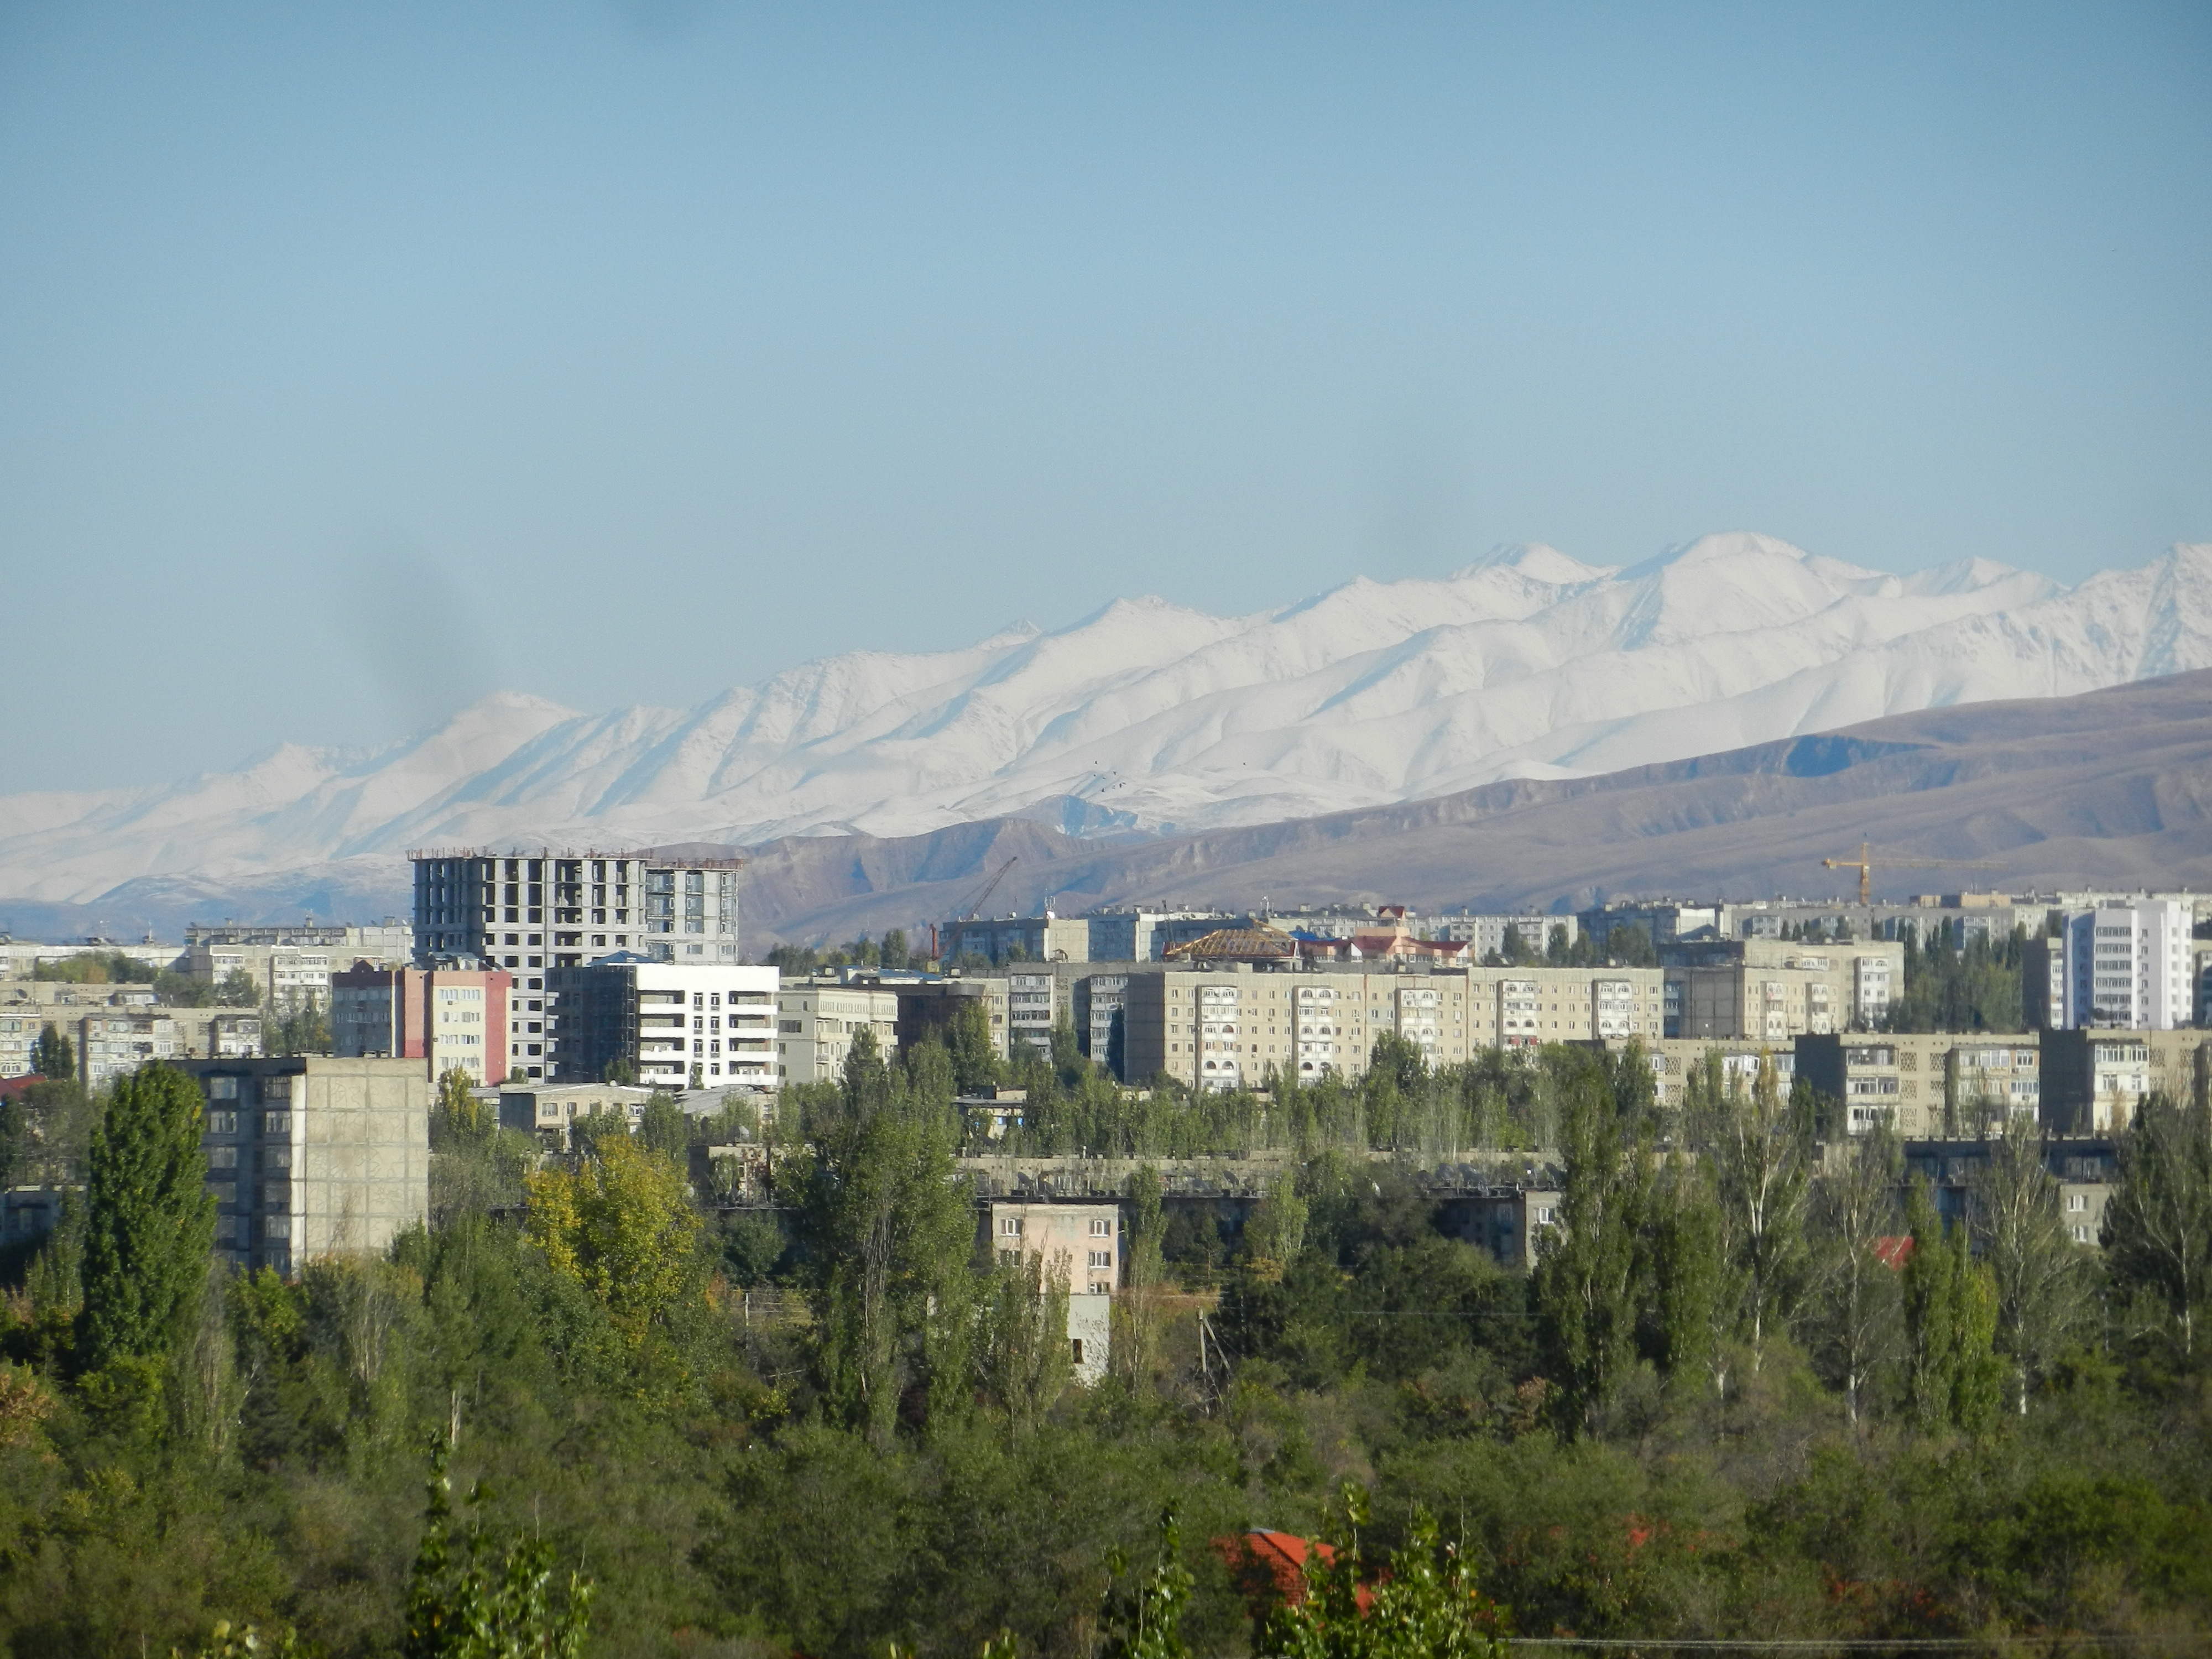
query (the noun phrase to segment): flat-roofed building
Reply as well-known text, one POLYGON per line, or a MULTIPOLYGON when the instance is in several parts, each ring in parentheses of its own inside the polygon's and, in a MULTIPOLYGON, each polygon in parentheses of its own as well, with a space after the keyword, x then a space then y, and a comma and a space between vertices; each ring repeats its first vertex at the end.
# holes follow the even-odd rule
POLYGON ((209 1163, 207 1182, 218 1203, 217 1255, 243 1268, 267 1267, 288 1276, 319 1255, 381 1254, 404 1230, 427 1219, 428 1205, 428 1114, 432 1087, 422 1064, 402 1059, 300 1056, 272 1059, 210 1059, 179 1062, 199 1084, 205 1103, 202 1144, 209 1163))
POLYGON ((2160 1092, 2183 1104, 2204 1101, 2212 1063, 2212 1030, 2054 1030, 2044 1034, 2043 1122, 2051 1133, 2068 1134, 2114 1134, 2130 1127, 2145 1097, 2160 1092))
POLYGON ((517 975, 525 991, 540 988, 530 981, 556 968, 577 967, 611 953, 633 952, 667 963, 727 966, 738 964, 740 858, 726 857, 676 858, 637 852, 561 852, 542 849, 463 849, 410 853, 415 872, 415 936, 421 953, 477 957, 517 975))
POLYGON ((777 1081, 790 1084, 834 1082, 841 1078, 853 1043, 861 1030, 872 1031, 879 1054, 888 1062, 897 1054, 898 996, 895 990, 826 979, 785 982, 777 992, 775 1058, 777 1081))
POLYGON ((1035 1203, 994 1201, 981 1207, 987 1242, 1001 1260, 1037 1259, 1048 1281, 1064 1283, 1068 1291, 1067 1340, 1077 1380, 1090 1386, 1106 1376, 1109 1357, 1111 1300, 1120 1276, 1119 1205, 1097 1202, 1035 1203))
POLYGON ((497 1086, 507 1079, 516 1047, 508 1025, 514 980, 504 969, 470 968, 380 968, 361 963, 332 976, 330 1019, 334 1054, 346 1057, 380 1056, 420 1060, 434 1080, 458 1069, 480 1087, 497 1086))
POLYGON ((547 1033, 550 1070, 555 1081, 600 1082, 617 1063, 633 1068, 636 1083, 673 1089, 738 1086, 765 1090, 776 1086, 775 1032, 779 975, 774 967, 665 962, 629 954, 548 971, 553 1029, 547 1033))
POLYGON ((2178 899, 2112 900, 2063 915, 2060 924, 2064 1000, 2061 1024, 2067 1030, 2100 1026, 2125 1030, 2172 1030, 2188 1026, 2195 1013, 2196 995, 2192 907, 2178 899))
POLYGON ((963 956, 980 956, 999 968, 1013 960, 1041 963, 1086 961, 1091 959, 1091 924, 1087 918, 1064 917, 1048 911, 1040 915, 969 919, 947 923, 940 944, 941 955, 947 963, 963 956))
POLYGON ((1796 1039, 1797 1075, 1838 1104, 1845 1133, 1864 1133, 1886 1117, 1905 1139, 1972 1136, 1993 1132, 2009 1116, 2040 1121, 2045 1109, 2042 1053, 2037 1033, 1954 1033, 1808 1035, 1796 1039))
POLYGON ((898 1048, 903 1052, 930 1038, 945 1042, 949 1028, 970 1002, 982 1008, 994 1052, 1001 1060, 1010 1057, 1009 986, 1003 976, 957 975, 913 980, 884 980, 885 988, 894 989, 898 1000, 896 1034, 898 1048))
POLYGON ((550 1147, 567 1151, 571 1146, 569 1130, 577 1121, 603 1115, 620 1115, 634 1133, 656 1090, 602 1083, 557 1085, 501 1090, 497 1103, 501 1127, 531 1133, 550 1147))

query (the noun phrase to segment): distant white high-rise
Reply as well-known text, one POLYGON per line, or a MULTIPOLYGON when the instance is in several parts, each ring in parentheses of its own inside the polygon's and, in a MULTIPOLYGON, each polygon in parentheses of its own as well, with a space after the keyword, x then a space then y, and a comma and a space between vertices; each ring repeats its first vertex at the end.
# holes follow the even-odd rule
POLYGON ((2137 1030, 2170 1030, 2189 1026, 2193 1012, 2191 906, 2174 899, 2107 900, 2091 908, 2066 913, 2062 927, 2064 1028, 2107 1027, 2137 1030))

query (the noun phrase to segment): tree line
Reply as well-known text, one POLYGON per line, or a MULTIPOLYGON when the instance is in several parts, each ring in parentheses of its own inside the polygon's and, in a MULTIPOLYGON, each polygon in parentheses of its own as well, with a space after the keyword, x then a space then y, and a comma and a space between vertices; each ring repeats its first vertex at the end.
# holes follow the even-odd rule
MULTIPOLYGON (((970 1133, 956 1098, 996 1058, 957 1029, 889 1060, 857 1039, 841 1080, 702 1124, 658 1099, 637 1127, 589 1120, 569 1152, 550 1152, 448 1078, 434 1112, 431 1218, 379 1258, 312 1261, 290 1279, 215 1267, 193 1084, 155 1066, 97 1096, 41 1100, 33 1149, 85 1188, 65 1226, 11 1265, 0 1345, 0 1638, 15 1655, 273 1650, 321 1654, 1483 1653, 1503 1631, 1560 1638, 2060 1643, 2072 1634, 2179 1638, 2212 1630, 2212 1397, 2203 1334, 2212 1221, 2212 1130, 2201 1107, 2154 1101, 2124 1142, 2100 1250, 2074 1242, 2031 1137, 1995 1141, 1958 1217, 1908 1182, 1886 1133, 1824 1147, 1814 1098, 1705 1064, 1678 1113, 1662 1115, 1644 1057, 1559 1048, 1498 1079, 1492 1109, 1557 1150, 1559 1194, 1528 1274, 1503 1268, 1415 1179, 1429 1123, 1389 1101, 1465 1102, 1392 1050, 1376 1079, 1285 1118, 1285 1175, 1247 1212, 1178 1196, 1141 1166, 1125 1196, 1110 1375, 1093 1389, 1071 1386, 1063 1273, 984 1247, 957 1160, 970 1133), (1235 1542, 1260 1526, 1336 1541, 1303 1603, 1287 1608, 1235 1542), (769 1202, 735 1203, 702 1174, 703 1146, 749 1136, 779 1150, 769 1202)), ((1065 1054, 1017 1062, 1073 1115, 1097 1085, 1065 1054)))

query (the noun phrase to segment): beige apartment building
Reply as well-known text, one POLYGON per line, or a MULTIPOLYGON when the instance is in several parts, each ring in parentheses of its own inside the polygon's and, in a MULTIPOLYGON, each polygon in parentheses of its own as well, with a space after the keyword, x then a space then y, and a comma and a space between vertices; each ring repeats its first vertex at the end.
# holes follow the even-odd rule
POLYGON ((1901 1137, 1917 1139, 1980 1133, 2007 1115, 2043 1121, 2041 1054, 2036 1033, 1957 1034, 1807 1035, 1796 1040, 1796 1073, 1814 1088, 1839 1103, 1845 1133, 1865 1133, 1886 1117, 1901 1137))
POLYGON ((1040 1259, 1047 1279, 1064 1281, 1068 1291, 1067 1336, 1077 1380, 1089 1386, 1105 1377, 1109 1357, 1111 1297, 1119 1283, 1119 1206, 1110 1203, 1044 1203, 991 1202, 982 1220, 992 1248, 1001 1260, 1040 1259))
POLYGON ((1237 965, 1133 976, 1123 991, 1125 1077, 1133 1081, 1164 1074, 1194 1087, 1219 1091, 1259 1087, 1277 1071, 1309 1082, 1328 1073, 1348 1079, 1364 1075, 1376 1039, 1386 1030, 1416 1046, 1432 1068, 1463 1063, 1483 1048, 1533 1047, 1549 1042, 1657 1037, 1663 988, 1659 969, 1465 968, 1422 973, 1273 972, 1237 965))
POLYGON ((2070 1134, 2114 1134, 2130 1127, 2145 1097, 2160 1092, 2182 1103, 2204 1100, 2212 1078, 2212 1031, 2198 1030, 2082 1030, 2044 1031, 2039 1042, 2045 1057, 2044 1123, 2053 1133, 2070 1134))
POLYGON ((879 1052, 887 1061, 896 1054, 899 999, 896 991, 819 981, 799 982, 781 988, 776 997, 775 1074, 778 1083, 801 1084, 838 1081, 854 1039, 862 1030, 872 1031, 879 1052))

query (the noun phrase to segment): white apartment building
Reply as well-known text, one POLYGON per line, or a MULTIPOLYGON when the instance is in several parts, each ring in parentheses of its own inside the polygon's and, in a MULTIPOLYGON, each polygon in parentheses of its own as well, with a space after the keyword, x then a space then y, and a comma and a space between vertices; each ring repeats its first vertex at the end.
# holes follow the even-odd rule
POLYGON ((779 972, 773 967, 661 962, 631 955, 550 970, 548 978, 547 1074, 564 1082, 602 1081, 610 1065, 619 1060, 635 1067, 639 1085, 678 1089, 737 1086, 768 1090, 777 1083, 775 1043, 779 972))
POLYGON ((2156 1030, 2180 1029, 2191 1024, 2197 1000, 2191 908, 2174 899, 2112 900, 2063 915, 2060 937, 2064 990, 2063 1029, 2100 1026, 2156 1030))
POLYGON ((842 985, 833 981, 800 981, 781 988, 775 996, 775 1073, 778 1082, 795 1084, 838 1081, 854 1039, 863 1030, 872 1031, 878 1050, 888 1062, 897 1049, 898 997, 895 990, 842 985))
POLYGON ((612 952, 630 951, 669 963, 736 964, 738 961, 738 879, 743 860, 732 858, 665 862, 636 853, 472 850, 411 853, 415 878, 415 937, 425 954, 476 956, 526 977, 553 968, 580 966, 612 952))
POLYGON ((1493 952, 1504 956, 1507 931, 1514 931, 1529 947, 1540 954, 1547 949, 1553 927, 1564 927, 1566 942, 1573 945, 1579 935, 1579 919, 1573 915, 1484 914, 1463 914, 1442 917, 1431 930, 1431 937, 1471 945, 1477 961, 1493 952))

